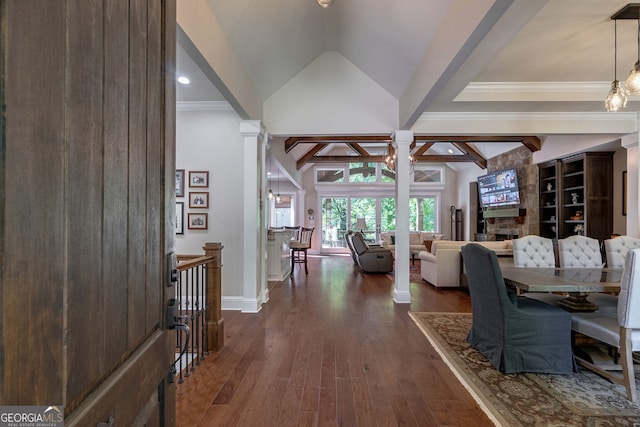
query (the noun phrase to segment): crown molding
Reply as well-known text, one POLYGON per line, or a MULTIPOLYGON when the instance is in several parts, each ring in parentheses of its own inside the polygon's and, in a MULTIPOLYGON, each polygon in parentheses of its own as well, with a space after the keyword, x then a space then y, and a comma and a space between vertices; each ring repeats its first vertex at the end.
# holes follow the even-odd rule
POLYGON ((625 112, 603 112, 461 112, 427 112, 422 114, 411 129, 416 133, 433 134, 503 134, 516 135, 525 134, 529 135, 552 134, 625 134, 638 132, 638 113, 633 111, 625 112))
POLYGON ((232 106, 226 101, 177 101, 176 104, 176 110, 183 111, 233 111, 232 106))
POLYGON ((541 102, 545 101, 556 102, 579 101, 603 101, 611 87, 611 82, 593 81, 585 82, 470 82, 453 101, 477 102, 532 101, 541 102))

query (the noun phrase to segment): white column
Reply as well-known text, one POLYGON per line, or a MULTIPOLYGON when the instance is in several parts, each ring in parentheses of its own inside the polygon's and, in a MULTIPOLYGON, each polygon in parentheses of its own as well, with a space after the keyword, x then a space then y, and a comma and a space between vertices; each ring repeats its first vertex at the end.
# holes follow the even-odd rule
POLYGON ((242 253, 244 266, 242 279, 243 291, 242 311, 254 313, 260 311, 262 302, 261 288, 262 276, 267 273, 261 269, 262 264, 261 259, 263 255, 259 247, 261 228, 260 199, 260 187, 261 161, 259 148, 262 142, 264 131, 261 121, 241 121, 240 126, 240 133, 243 138, 243 211, 238 213, 243 216, 243 228, 240 237, 242 241, 242 253))
POLYGON ((394 299, 395 303, 410 303, 409 270, 409 261, 410 257, 409 242, 409 196, 410 176, 409 163, 410 145, 413 141, 414 136, 412 131, 399 130, 394 132, 392 136, 397 155, 396 160, 396 214, 395 237, 395 276, 394 299))
POLYGON ((640 175, 638 170, 639 166, 639 137, 637 133, 624 136, 621 141, 622 145, 626 150, 627 158, 627 200, 626 235, 634 237, 640 237, 640 221, 639 212, 640 190, 640 175))
POLYGON ((266 131, 261 140, 259 157, 260 161, 259 180, 259 194, 260 198, 259 205, 259 214, 260 224, 258 248, 258 252, 260 256, 259 260, 260 264, 258 270, 259 271, 258 278, 259 279, 262 298, 262 303, 268 302, 269 298, 269 293, 267 283, 267 218, 269 205, 269 201, 267 195, 266 154, 268 147, 268 141, 269 137, 266 131))

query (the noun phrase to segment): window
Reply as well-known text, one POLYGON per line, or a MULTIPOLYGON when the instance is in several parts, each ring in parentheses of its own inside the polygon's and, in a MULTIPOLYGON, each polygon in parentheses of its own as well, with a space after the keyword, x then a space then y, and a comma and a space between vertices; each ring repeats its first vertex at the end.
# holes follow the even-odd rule
POLYGON ((376 163, 349 163, 349 182, 356 183, 366 182, 368 183, 377 181, 376 176, 376 163))
POLYGON ((414 167, 413 180, 416 183, 436 183, 440 184, 444 183, 444 168, 425 167, 421 166, 420 167, 414 167))
POLYGON ((345 174, 344 168, 316 168, 316 183, 335 183, 344 182, 344 178, 345 174))
POLYGON ((272 227, 294 226, 295 219, 293 205, 292 201, 293 199, 292 195, 281 195, 281 201, 279 202, 273 201, 272 216, 272 220, 270 223, 272 227))
POLYGON ((412 197, 409 202, 410 216, 410 231, 425 231, 436 232, 436 196, 429 196, 427 197, 412 197))

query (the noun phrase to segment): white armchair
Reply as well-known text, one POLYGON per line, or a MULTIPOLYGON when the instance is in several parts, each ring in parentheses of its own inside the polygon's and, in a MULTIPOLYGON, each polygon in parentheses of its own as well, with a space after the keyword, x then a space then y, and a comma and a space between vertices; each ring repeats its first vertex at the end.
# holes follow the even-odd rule
POLYGON ((612 239, 608 239, 604 241, 607 266, 611 268, 622 268, 625 263, 625 258, 628 251, 635 248, 640 248, 640 239, 628 236, 621 236, 612 239))
POLYGON ((591 361, 579 355, 576 358, 578 363, 615 383, 625 385, 627 397, 630 401, 637 402, 632 352, 640 350, 640 247, 627 252, 618 300, 617 312, 609 313, 572 313, 572 330, 576 332, 598 340, 619 350, 621 358, 620 362, 622 371, 622 376, 614 374, 609 370, 595 364, 591 361))

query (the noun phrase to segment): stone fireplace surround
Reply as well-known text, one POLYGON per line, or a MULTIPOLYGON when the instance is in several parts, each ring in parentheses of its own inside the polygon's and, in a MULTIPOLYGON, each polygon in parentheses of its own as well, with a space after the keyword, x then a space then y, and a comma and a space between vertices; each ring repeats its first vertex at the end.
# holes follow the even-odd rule
POLYGON ((525 210, 525 215, 520 222, 515 218, 506 217, 492 218, 486 225, 486 232, 490 240, 505 240, 511 238, 515 238, 531 234, 539 234, 538 180, 538 167, 532 164, 532 153, 525 147, 520 147, 488 160, 487 171, 492 172, 510 168, 516 168, 521 201, 520 208, 525 210))

